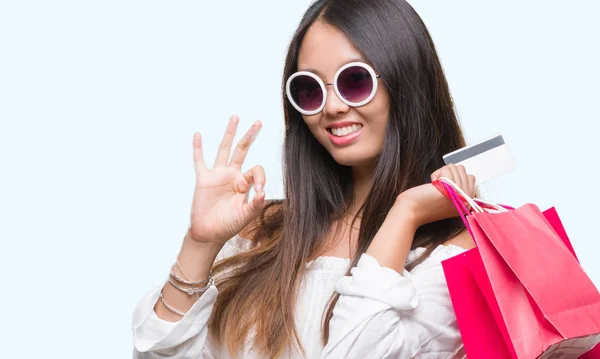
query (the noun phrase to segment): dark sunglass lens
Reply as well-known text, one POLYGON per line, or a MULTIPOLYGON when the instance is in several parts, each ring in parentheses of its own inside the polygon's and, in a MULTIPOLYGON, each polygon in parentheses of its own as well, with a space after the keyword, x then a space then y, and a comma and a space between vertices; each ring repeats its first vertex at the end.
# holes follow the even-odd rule
POLYGON ((300 75, 293 79, 290 84, 290 92, 295 103, 301 108, 306 111, 312 111, 316 110, 321 106, 323 99, 323 91, 316 79, 306 75, 300 75))
POLYGON ((340 93, 347 101, 354 103, 358 103, 367 99, 371 94, 373 90, 373 81, 371 75, 367 69, 359 66, 352 66, 342 71, 338 77, 337 82, 337 86, 340 93))

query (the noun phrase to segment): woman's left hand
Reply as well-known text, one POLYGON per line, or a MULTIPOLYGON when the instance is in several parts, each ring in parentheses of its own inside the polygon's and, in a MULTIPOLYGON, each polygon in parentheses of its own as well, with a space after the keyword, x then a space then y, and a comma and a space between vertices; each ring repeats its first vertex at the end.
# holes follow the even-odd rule
MULTIPOLYGON (((452 201, 441 193, 433 184, 428 183, 423 185, 417 186, 405 191, 398 196, 394 206, 400 206, 403 212, 408 210, 416 228, 425 224, 441 220, 458 216, 458 213, 452 201)), ((473 198, 475 195, 475 176, 467 174, 464 166, 451 164, 438 169, 430 176, 433 182, 441 177, 445 177, 451 180, 455 183, 467 194, 473 198)))

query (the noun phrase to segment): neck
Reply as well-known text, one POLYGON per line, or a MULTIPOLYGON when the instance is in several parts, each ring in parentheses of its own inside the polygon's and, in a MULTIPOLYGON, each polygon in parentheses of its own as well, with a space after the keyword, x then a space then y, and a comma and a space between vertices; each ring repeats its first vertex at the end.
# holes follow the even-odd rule
POLYGON ((359 209, 366 199, 368 193, 371 187, 372 180, 373 178, 374 166, 356 166, 352 167, 353 185, 353 190, 354 200, 351 204, 349 209, 352 214, 357 214, 359 209))
MULTIPOLYGON (((373 176, 374 166, 357 166, 352 168, 353 188, 353 200, 348 209, 349 214, 344 214, 341 224, 347 226, 343 232, 338 233, 334 232, 330 233, 331 237, 328 236, 327 241, 320 250, 316 252, 316 256, 327 255, 336 256, 346 258, 353 258, 358 234, 357 230, 362 219, 358 218, 354 226, 350 230, 352 216, 357 215, 362 216, 357 212, 364 202, 370 189, 373 176)), ((333 225, 332 230, 338 228, 333 225)))

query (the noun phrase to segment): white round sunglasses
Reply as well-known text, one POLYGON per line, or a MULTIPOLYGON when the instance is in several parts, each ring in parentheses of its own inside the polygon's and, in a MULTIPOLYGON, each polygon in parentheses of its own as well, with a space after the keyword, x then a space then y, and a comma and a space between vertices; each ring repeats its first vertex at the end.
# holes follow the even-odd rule
POLYGON ((291 104, 301 113, 305 115, 313 115, 322 111, 325 105, 327 98, 327 92, 324 86, 329 86, 333 85, 335 92, 341 101, 352 107, 358 107, 366 104, 373 99, 377 91, 377 79, 381 76, 376 74, 372 67, 365 63, 361 62, 352 62, 343 66, 336 72, 333 83, 325 83, 314 73, 307 71, 300 71, 293 74, 289 77, 286 83, 286 95, 291 104))

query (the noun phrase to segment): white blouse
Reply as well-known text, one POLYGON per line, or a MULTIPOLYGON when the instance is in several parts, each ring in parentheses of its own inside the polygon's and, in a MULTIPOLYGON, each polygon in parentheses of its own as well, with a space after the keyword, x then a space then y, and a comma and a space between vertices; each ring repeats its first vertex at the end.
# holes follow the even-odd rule
MULTIPOLYGON (((464 358, 465 354, 442 268, 441 261, 464 252, 463 248, 452 245, 439 245, 425 261, 409 272, 405 270, 402 275, 389 268, 381 266, 374 257, 363 254, 349 276, 344 275, 350 264, 350 259, 325 256, 317 258, 307 264, 307 271, 301 283, 295 317, 298 333, 308 358, 464 358), (330 333, 328 343, 324 348, 321 341, 321 318, 328 301, 334 290, 340 293, 329 327, 330 333)), ((133 359, 178 358, 209 358, 218 359, 231 357, 224 347, 217 346, 208 334, 207 323, 218 293, 217 287, 212 286, 200 297, 180 321, 174 323, 160 319, 153 310, 164 282, 142 297, 133 313, 132 326, 134 347, 133 359)), ((218 254, 216 261, 249 249, 250 241, 236 236, 229 240, 218 254)), ((260 358, 259 354, 252 350, 251 339, 247 339, 243 352, 237 354, 238 358, 260 358)), ((425 248, 417 248, 409 253, 408 262, 422 253, 425 248)), ((296 358, 300 356, 297 351, 288 350, 281 358, 296 358)))

